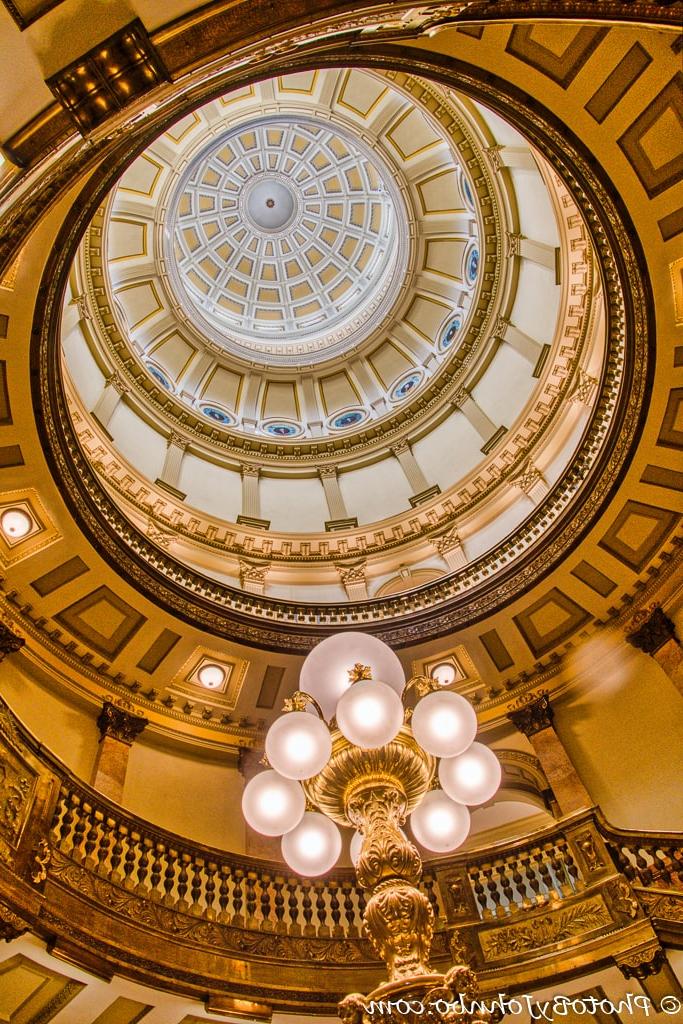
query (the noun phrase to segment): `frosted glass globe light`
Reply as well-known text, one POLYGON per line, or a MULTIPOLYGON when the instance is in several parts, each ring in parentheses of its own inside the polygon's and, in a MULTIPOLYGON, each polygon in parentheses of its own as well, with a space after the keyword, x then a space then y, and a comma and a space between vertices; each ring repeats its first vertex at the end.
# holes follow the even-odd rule
POLYGON ((410 817, 411 828, 416 839, 427 850, 438 853, 451 852, 460 846, 468 836, 470 825, 470 814, 466 807, 453 801, 442 790, 434 790, 427 793, 419 804, 413 811, 410 817))
POLYGON ((357 663, 371 667, 371 678, 383 681, 400 696, 405 686, 405 677, 400 661, 392 649, 374 636, 358 632, 344 632, 327 637, 311 651, 305 660, 300 674, 299 689, 311 695, 320 705, 325 719, 329 721, 335 713, 337 702, 350 686, 348 672, 357 663))
POLYGON ((0 521, 0 527, 6 536, 14 540, 20 539, 30 533, 34 525, 32 520, 28 514, 23 510, 19 508, 12 508, 3 512, 0 521))
POLYGON ((324 721, 303 711, 295 711, 283 715, 273 723, 266 736, 265 747, 266 756, 271 766, 286 778, 301 780, 310 778, 322 770, 329 759, 332 749, 332 742, 329 730, 324 721))
POLYGON ((383 682, 372 680, 363 680, 353 684, 342 696, 336 708, 336 719, 338 727, 344 736, 353 744, 362 749, 375 749, 383 746, 391 741, 401 728, 404 718, 404 709, 400 698, 396 692, 383 682))
POLYGON ((318 812, 306 812, 297 827, 283 836, 281 847, 284 859, 294 872, 305 877, 314 877, 325 873, 333 867, 337 860, 341 851, 342 842, 340 830, 329 818, 318 812))
POLYGON ((422 698, 415 707, 411 722, 414 737, 423 749, 437 757, 450 757, 460 754, 470 746, 477 732, 477 719, 475 711, 467 700, 459 694, 447 691, 436 691, 422 698))
POLYGON ((244 790, 242 800, 242 812, 247 822, 255 831, 268 836, 278 836, 288 832, 299 824, 305 812, 305 795, 298 782, 283 777, 275 770, 267 770, 252 778, 244 790))
POLYGON ((454 800, 467 805, 479 805, 491 799, 499 788, 502 774, 500 763, 494 752, 481 743, 475 742, 463 753, 454 757, 442 759, 439 764, 439 780, 445 793, 454 800))

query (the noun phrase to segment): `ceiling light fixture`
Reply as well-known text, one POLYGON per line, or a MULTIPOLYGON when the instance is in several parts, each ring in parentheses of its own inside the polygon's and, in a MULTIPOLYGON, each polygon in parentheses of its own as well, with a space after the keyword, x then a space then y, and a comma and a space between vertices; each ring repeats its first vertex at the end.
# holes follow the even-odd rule
POLYGON ((4 511, 0 517, 0 528, 7 538, 13 541, 26 537, 35 527, 34 521, 26 511, 20 508, 9 508, 4 511))
POLYGON ((221 687, 224 682, 226 675, 225 669, 218 664, 208 663, 202 666, 197 673, 197 679, 202 686, 208 689, 217 689, 221 687))
MULTIPOLYGON (((387 965, 389 981, 365 997, 353 993, 338 1006, 342 1021, 361 1021, 361 1006, 385 997, 419 999, 426 1005, 446 986, 456 995, 477 990, 472 970, 459 964, 442 976, 431 971, 428 963, 435 916, 429 899, 418 887, 422 871, 421 856, 401 828, 409 814, 413 835, 424 848, 437 853, 451 852, 464 842, 471 826, 468 805, 477 805, 493 797, 502 775, 495 753, 476 741, 477 713, 463 696, 441 689, 443 676, 415 676, 407 684, 397 656, 377 638, 361 633, 345 633, 325 638, 306 658, 300 676, 301 689, 285 702, 282 715, 270 726, 265 745, 269 769, 254 777, 244 789, 242 809, 249 826, 268 836, 282 835, 281 852, 290 869, 308 879, 331 871, 343 847, 339 825, 355 828, 351 852, 360 886, 369 892, 363 921, 373 947, 387 965)), ((474 1024, 482 1018, 465 1012, 462 1024, 474 1024)))

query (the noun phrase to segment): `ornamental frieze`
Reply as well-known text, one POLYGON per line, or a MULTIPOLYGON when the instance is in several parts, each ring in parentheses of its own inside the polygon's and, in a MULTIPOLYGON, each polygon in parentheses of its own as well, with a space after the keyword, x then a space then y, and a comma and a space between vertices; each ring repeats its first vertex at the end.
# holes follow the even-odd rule
POLYGON ((596 895, 557 911, 544 914, 531 921, 480 933, 480 941, 485 961, 490 961, 514 956, 581 936, 613 925, 613 920, 602 896, 596 895))

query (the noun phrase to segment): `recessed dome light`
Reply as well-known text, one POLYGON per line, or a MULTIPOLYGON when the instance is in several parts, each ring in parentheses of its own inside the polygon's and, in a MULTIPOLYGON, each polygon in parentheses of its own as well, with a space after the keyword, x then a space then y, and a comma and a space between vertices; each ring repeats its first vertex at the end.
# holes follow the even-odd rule
POLYGON ((5 536, 13 540, 18 540, 28 535, 34 527, 34 522, 27 512, 19 508, 10 508, 3 512, 0 518, 0 527, 5 536))
POLYGON ((206 688, 211 689, 218 689, 224 682, 226 673, 224 668, 217 664, 211 663, 207 663, 200 668, 197 674, 197 678, 200 684, 206 688))
POLYGON ((450 685, 455 681, 457 673, 453 664, 446 662, 437 665, 433 667, 430 673, 431 677, 441 686, 446 686, 450 685))

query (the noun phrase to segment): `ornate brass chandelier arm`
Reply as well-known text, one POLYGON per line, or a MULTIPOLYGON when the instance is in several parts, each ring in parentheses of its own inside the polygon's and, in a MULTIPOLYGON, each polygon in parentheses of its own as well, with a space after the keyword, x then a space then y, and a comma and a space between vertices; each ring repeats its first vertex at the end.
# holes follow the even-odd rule
POLYGON ((296 690, 291 697, 284 700, 282 710, 284 712, 305 711, 308 705, 313 707, 317 713, 320 719, 324 721, 324 715, 321 707, 317 700, 309 694, 300 690, 296 690))

